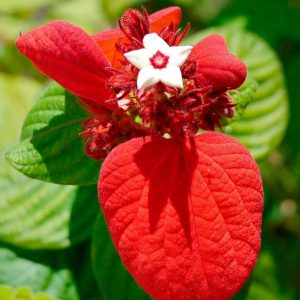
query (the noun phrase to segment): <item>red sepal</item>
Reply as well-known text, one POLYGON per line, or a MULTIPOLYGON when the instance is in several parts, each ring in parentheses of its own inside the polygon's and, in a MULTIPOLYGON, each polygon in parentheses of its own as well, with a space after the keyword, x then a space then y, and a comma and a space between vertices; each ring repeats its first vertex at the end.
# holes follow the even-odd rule
POLYGON ((122 54, 116 50, 116 46, 115 48, 116 43, 126 42, 128 40, 127 39, 121 31, 121 30, 117 28, 94 34, 92 37, 98 45, 102 50, 108 60, 109 60, 113 67, 119 68, 122 66, 120 62, 122 58, 122 54))
POLYGON ((78 27, 63 21, 54 21, 30 31, 20 37, 17 41, 17 46, 21 53, 28 57, 38 69, 51 78, 73 93, 81 97, 89 98, 100 103, 106 99, 114 98, 113 93, 105 87, 106 82, 109 76, 108 72, 106 69, 110 64, 99 47, 88 34, 78 27))
MULTIPOLYGON (((127 39, 118 27, 115 29, 109 30, 95 34, 92 37, 100 47, 108 59, 114 67, 119 68, 121 67, 120 61, 122 58, 122 54, 116 50, 115 44, 122 42, 126 43, 127 39)), ((150 15, 149 16, 150 28, 152 32, 160 33, 161 29, 168 25, 172 22, 176 26, 180 23, 181 19, 181 8, 174 6, 173 7, 169 7, 156 12, 150 15)))
POLYGON ((113 241, 124 263, 139 284, 155 299, 195 300, 200 299, 227 299, 236 293, 247 279, 256 261, 260 246, 260 236, 263 194, 261 178, 256 164, 245 147, 232 138, 220 133, 211 132, 202 134, 185 142, 160 138, 137 138, 119 145, 108 155, 103 165, 98 186, 99 197, 113 241))
POLYGON ((161 29, 168 25, 172 23, 176 27, 180 24, 181 20, 181 16, 182 16, 180 7, 173 6, 158 11, 150 15, 149 18, 150 28, 152 32, 160 33, 161 29))
POLYGON ((203 86, 210 86, 214 92, 218 90, 223 91, 238 88, 244 81, 247 74, 247 69, 244 63, 236 57, 230 53, 228 51, 224 38, 218 35, 210 35, 198 43, 194 46, 189 59, 196 61, 198 67, 196 72, 197 74, 197 82, 203 86))

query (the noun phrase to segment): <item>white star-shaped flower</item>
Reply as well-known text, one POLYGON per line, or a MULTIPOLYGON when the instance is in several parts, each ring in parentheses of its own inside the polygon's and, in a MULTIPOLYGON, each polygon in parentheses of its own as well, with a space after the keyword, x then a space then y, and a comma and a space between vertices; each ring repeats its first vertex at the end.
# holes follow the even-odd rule
POLYGON ((144 89, 156 84, 156 83, 161 82, 168 86, 179 88, 183 88, 182 76, 180 68, 187 59, 192 49, 192 46, 174 46, 170 47, 164 40, 155 33, 144 35, 143 42, 144 48, 128 52, 124 54, 128 61, 140 70, 137 79, 137 89, 144 89))

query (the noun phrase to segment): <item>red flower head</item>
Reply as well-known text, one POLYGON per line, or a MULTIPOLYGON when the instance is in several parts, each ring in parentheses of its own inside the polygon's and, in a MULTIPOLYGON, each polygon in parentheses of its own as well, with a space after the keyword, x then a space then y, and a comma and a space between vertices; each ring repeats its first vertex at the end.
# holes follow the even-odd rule
POLYGON ((193 46, 178 46, 189 30, 189 25, 182 31, 177 28, 182 14, 178 7, 170 7, 148 16, 145 10, 127 10, 119 22, 119 28, 103 32, 90 37, 78 27, 61 21, 54 21, 21 36, 17 42, 18 49, 25 55, 44 73, 81 98, 82 103, 91 113, 91 117, 82 125, 87 129, 80 134, 86 137, 86 154, 96 159, 106 158, 102 168, 98 186, 100 201, 115 245, 124 263, 140 285, 155 299, 227 299, 236 293, 248 277, 256 261, 260 246, 260 236, 262 201, 262 185, 258 168, 246 148, 230 137, 214 132, 198 134, 200 129, 214 130, 223 118, 230 118, 234 115, 235 105, 227 92, 240 86, 246 78, 246 67, 240 60, 228 52, 224 39, 217 35, 211 35, 193 46))

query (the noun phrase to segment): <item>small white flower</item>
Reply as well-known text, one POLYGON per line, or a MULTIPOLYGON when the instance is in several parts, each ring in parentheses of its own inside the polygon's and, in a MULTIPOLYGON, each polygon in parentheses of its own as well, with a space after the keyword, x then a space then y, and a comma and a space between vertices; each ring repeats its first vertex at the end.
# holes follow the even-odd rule
POLYGON ((137 79, 137 89, 145 89, 159 82, 161 82, 168 86, 179 88, 183 88, 182 76, 180 68, 187 59, 192 49, 192 46, 174 46, 170 47, 164 40, 155 33, 144 35, 143 42, 144 48, 128 52, 124 54, 128 61, 140 70, 137 79))

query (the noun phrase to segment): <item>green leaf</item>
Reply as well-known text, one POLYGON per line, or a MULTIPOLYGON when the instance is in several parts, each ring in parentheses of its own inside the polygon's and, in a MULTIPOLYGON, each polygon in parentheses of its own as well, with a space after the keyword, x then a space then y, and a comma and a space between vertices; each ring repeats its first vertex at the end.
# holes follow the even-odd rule
POLYGON ((228 4, 218 17, 218 18, 214 20, 215 24, 225 20, 227 21, 238 16, 242 16, 248 20, 248 29, 257 33, 274 46, 278 46, 278 43, 282 42, 282 46, 289 48, 287 39, 291 39, 295 41, 299 41, 300 35, 299 16, 300 10, 299 1, 297 0, 284 1, 264 0, 265 1, 257 0, 245 1, 241 0, 229 1, 227 0, 228 4), (270 16, 276 21, 272 22, 269 17, 270 16))
POLYGON ((103 294, 105 300, 149 300, 150 298, 137 284, 125 268, 121 261, 119 256, 113 244, 103 217, 102 214, 98 218, 94 230, 92 248, 92 260, 98 284, 103 294))
MULTIPOLYGON (((74 270, 73 274, 75 279, 78 292, 80 299, 95 300, 104 300, 103 296, 99 288, 97 283, 96 278, 91 259, 91 241, 86 242, 88 243, 81 244, 77 246, 72 253, 73 256, 70 256, 69 259, 73 265, 72 269, 74 270), (78 262, 78 253, 80 253, 80 262, 78 262)), ((99 212, 99 210, 96 211, 99 212)))
POLYGON ((29 179, 16 171, 4 161, 0 160, 1 164, 0 171, 0 209, 1 213, 0 224, 0 240, 4 241, 8 243, 31 249, 52 249, 65 248, 82 241, 90 237, 92 229, 98 210, 97 192, 95 185, 79 187, 71 186, 62 186, 54 184, 40 182, 36 180, 29 179))
POLYGON ((20 126, 26 114, 32 104, 32 99, 37 96, 39 89, 40 91, 41 85, 33 80, 27 79, 29 78, 19 76, 5 75, 0 72, 0 95, 1 99, 0 104, 0 148, 7 147, 7 145, 13 143, 17 142, 20 130, 20 126), (23 97, 20 99, 18 98, 23 97))
POLYGON ((253 272, 252 278, 253 278, 246 298, 244 299, 251 300, 261 299, 268 300, 272 300, 276 299, 285 300, 290 300, 294 299, 288 291, 282 290, 279 282, 277 274, 278 270, 277 269, 276 262, 269 251, 263 250, 260 254, 258 262, 253 272))
POLYGON ((99 210, 95 185, 82 187, 68 186, 63 186, 32 180, 13 169, 4 159, 4 151, 9 145, 17 140, 20 124, 31 104, 32 100, 40 86, 35 81, 18 76, 5 76, 0 74, 0 127, 6 129, 0 131, 0 209, 1 213, 0 224, 0 240, 22 247, 34 249, 43 249, 64 248, 82 241, 90 237, 93 225, 99 210))
MULTIPOLYGON (((285 64, 285 68, 287 80, 287 84, 291 101, 290 102, 290 121, 289 126, 287 132, 287 141, 294 155, 300 154, 300 139, 294 137, 299 135, 300 130, 299 113, 300 109, 299 92, 300 65, 300 50, 297 55, 291 57, 289 62, 285 64)), ((300 171, 300 164, 298 168, 300 171)))
MULTIPOLYGON (((72 275, 65 262, 66 253, 62 252, 54 252, 51 254, 42 253, 42 252, 35 253, 17 250, 7 249, 0 245, 0 285, 8 285, 11 287, 17 288, 24 287, 17 292, 22 293, 28 293, 29 287, 35 294, 41 291, 61 300, 79 300, 75 284, 72 275)), ((2 287, 2 292, 9 295, 9 290, 2 287)), ((38 299, 44 299, 41 294, 35 298, 38 299)), ((4 299, 0 297, 1 300, 4 299)))
POLYGON ((92 160, 84 153, 82 137, 78 136, 82 130, 81 123, 87 118, 88 114, 78 103, 78 99, 74 96, 55 83, 52 83, 26 117, 23 128, 22 135, 22 142, 7 153, 7 158, 11 164, 19 171, 30 177, 59 184, 84 185, 96 183, 100 167, 100 162, 92 160))
MULTIPOLYGON (((195 44, 209 34, 216 33, 222 35, 227 42, 229 50, 244 61, 248 68, 248 76, 253 79, 258 83, 258 87, 252 102, 248 105, 240 119, 225 127, 224 131, 236 138, 247 147, 256 159, 261 159, 267 155, 281 142, 287 126, 288 116, 288 100, 282 71, 282 67, 275 52, 260 38, 256 35, 241 29, 228 28, 224 27, 215 27, 196 34, 185 41, 188 44, 195 44)), ((237 90, 243 90, 243 86, 237 90)))
POLYGON ((24 286, 23 286, 16 288, 6 285, 0 285, 0 299, 3 300, 16 300, 20 299, 27 300, 59 300, 58 298, 48 295, 45 293, 41 292, 33 293, 30 287, 24 286))
POLYGON ((228 120, 229 123, 232 123, 240 119, 244 113, 245 110, 252 101, 256 92, 258 88, 258 85, 256 81, 251 78, 248 77, 246 81, 244 83, 237 91, 233 93, 233 92, 230 93, 236 105, 235 113, 233 118, 229 119, 228 120))

